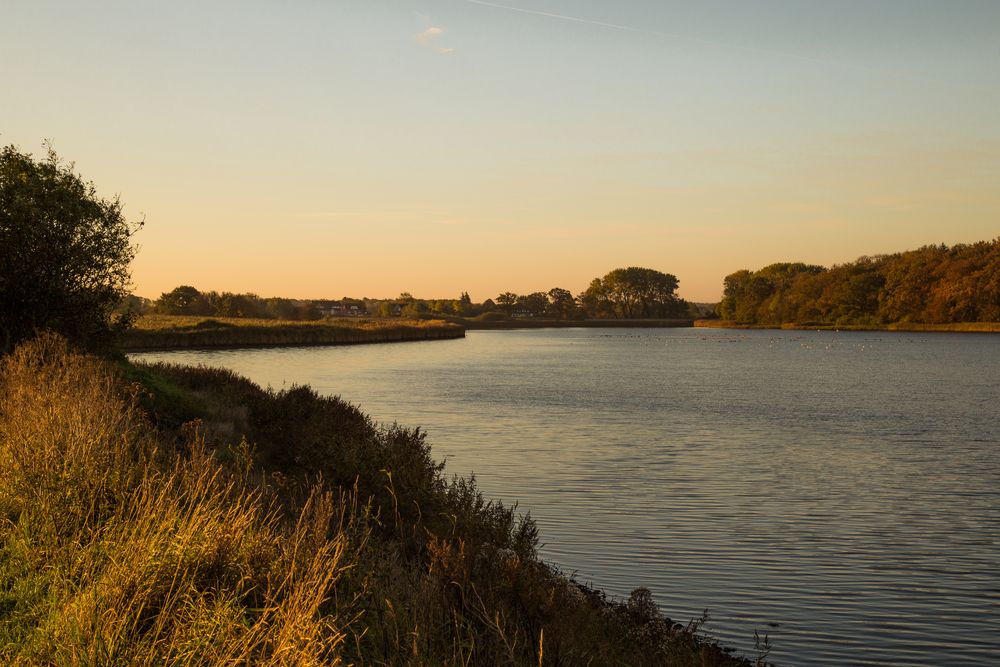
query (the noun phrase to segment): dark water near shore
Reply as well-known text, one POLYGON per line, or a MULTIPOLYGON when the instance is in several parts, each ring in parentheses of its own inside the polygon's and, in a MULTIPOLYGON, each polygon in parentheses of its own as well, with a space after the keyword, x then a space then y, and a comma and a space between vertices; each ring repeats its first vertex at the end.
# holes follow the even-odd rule
POLYGON ((755 628, 770 635, 778 665, 1000 665, 1000 335, 743 331, 694 329, 572 330, 470 332, 465 340, 366 346, 134 354, 139 359, 226 366, 274 388, 306 383, 358 405, 376 419, 425 426, 437 457, 446 457, 451 473, 475 472, 484 491, 529 509, 540 525, 544 558, 617 596, 647 585, 668 615, 684 622, 709 609, 708 632, 729 645, 750 652, 755 628))

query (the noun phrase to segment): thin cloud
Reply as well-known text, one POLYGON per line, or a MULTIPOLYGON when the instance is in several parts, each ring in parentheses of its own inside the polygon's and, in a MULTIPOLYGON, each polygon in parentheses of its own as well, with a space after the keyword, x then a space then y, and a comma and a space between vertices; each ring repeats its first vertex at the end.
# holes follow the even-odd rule
POLYGON ((455 0, 463 3, 568 22, 582 24, 666 39, 677 40, 730 50, 785 58, 813 64, 836 67, 874 75, 885 76, 912 83, 927 83, 952 86, 985 91, 990 89, 983 86, 935 78, 906 76, 867 65, 849 64, 841 61, 815 57, 795 52, 724 41, 713 40, 682 33, 661 31, 640 27, 533 9, 484 0, 455 0))
POLYGON ((433 25, 429 17, 420 16, 427 26, 425 30, 415 35, 414 38, 417 43, 438 53, 444 55, 450 55, 454 53, 455 49, 450 47, 444 47, 437 44, 436 40, 444 34, 445 29, 441 27, 433 25))
POLYGON ((625 31, 665 36, 665 34, 640 28, 624 25, 588 19, 579 17, 536 10, 490 2, 482 0, 460 0, 470 4, 474 4, 514 12, 550 18, 625 31))
POLYGON ((555 13, 498 3, 485 0, 457 0, 466 3, 513 12, 564 21, 612 29, 619 31, 646 35, 668 39, 681 40, 714 47, 779 56, 814 63, 830 65, 841 65, 838 63, 790 52, 720 41, 712 40, 681 33, 661 31, 623 24, 590 19, 577 16, 555 13))

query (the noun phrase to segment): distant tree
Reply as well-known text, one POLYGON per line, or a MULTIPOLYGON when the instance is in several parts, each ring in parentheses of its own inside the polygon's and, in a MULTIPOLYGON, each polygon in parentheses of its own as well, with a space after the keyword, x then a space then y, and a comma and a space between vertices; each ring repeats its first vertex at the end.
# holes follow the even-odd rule
POLYGON ((200 291, 190 285, 181 285, 166 293, 163 293, 157 301, 156 310, 162 314, 178 315, 209 314, 206 300, 200 291))
POLYGON ((149 299, 132 294, 127 297, 115 307, 114 312, 118 314, 133 313, 137 315, 143 315, 153 311, 155 302, 149 299))
POLYGON ((456 314, 465 316, 472 315, 475 307, 468 292, 463 291, 461 294, 456 307, 456 314))
POLYGON ((546 293, 542 292, 537 292, 529 294, 518 296, 515 303, 517 309, 524 312, 532 317, 539 317, 545 314, 548 306, 548 297, 546 293))
MULTIPOLYGON (((255 294, 250 293, 242 294, 224 292, 220 294, 211 293, 214 298, 209 299, 210 307, 210 314, 227 317, 262 317, 266 315, 265 309, 261 299, 255 294)), ((293 311, 293 319, 298 308, 293 311)))
POLYGON ((290 320, 313 319, 319 319, 322 315, 314 302, 298 302, 292 299, 276 297, 271 298, 263 299, 259 305, 260 313, 254 316, 270 319, 290 320))
POLYGON ((867 257, 828 269, 800 263, 773 264, 754 272, 744 270, 728 275, 724 281, 724 296, 717 309, 723 318, 749 323, 850 324, 874 325, 892 322, 917 322, 936 323, 997 321, 1000 317, 1000 239, 968 245, 930 246, 897 254, 867 257))
POLYGON ((576 301, 570 291, 562 288, 555 287, 549 290, 547 294, 548 300, 547 314, 558 319, 570 319, 575 313, 576 309, 576 301))
POLYGON ((508 316, 512 315, 516 303, 519 296, 511 292, 505 292, 497 296, 496 303, 508 316))
POLYGON ((62 334, 74 343, 90 350, 109 350, 117 333, 128 327, 135 316, 125 312, 113 317, 113 311, 129 294, 129 265, 137 250, 130 242, 142 223, 126 221, 119 199, 106 200, 97 196, 95 186, 74 172, 74 164, 65 164, 50 147, 45 159, 37 160, 11 145, 0 149, 0 353, 9 352, 16 345, 44 328, 62 334))
POLYGON ((413 318, 418 318, 427 312, 427 307, 424 302, 414 299, 412 299, 403 306, 401 313, 402 317, 413 318))
POLYGON ((614 306, 609 298, 603 282, 601 278, 595 278, 591 282, 587 289, 578 296, 577 300, 587 317, 594 318, 607 318, 615 316, 614 306))
POLYGON ((593 280, 587 291, 581 295, 581 301, 588 313, 598 317, 605 316, 609 313, 616 317, 634 318, 676 317, 687 313, 687 305, 674 294, 679 282, 675 276, 639 266, 613 270, 602 278, 593 280))

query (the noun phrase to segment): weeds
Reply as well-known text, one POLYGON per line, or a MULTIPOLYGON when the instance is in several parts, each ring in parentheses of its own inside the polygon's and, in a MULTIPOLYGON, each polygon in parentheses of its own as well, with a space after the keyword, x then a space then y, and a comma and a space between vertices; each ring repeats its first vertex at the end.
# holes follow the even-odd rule
POLYGON ((106 362, 73 353, 60 338, 43 337, 0 361, 0 620, 0 663, 30 665, 337 665, 748 665, 661 616, 647 591, 637 591, 627 603, 609 602, 599 593, 580 587, 536 558, 537 528, 529 517, 481 495, 473 479, 447 478, 419 429, 378 426, 352 406, 299 386, 283 392, 266 391, 228 371, 159 365, 119 369, 106 362))

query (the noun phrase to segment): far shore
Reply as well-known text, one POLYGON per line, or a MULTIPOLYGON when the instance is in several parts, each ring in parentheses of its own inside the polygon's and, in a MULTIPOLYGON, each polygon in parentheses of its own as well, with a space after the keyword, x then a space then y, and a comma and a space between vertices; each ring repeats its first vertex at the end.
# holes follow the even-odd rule
POLYGON ((135 327, 124 334, 123 347, 128 352, 155 351, 185 349, 210 349, 368 344, 452 339, 465 337, 465 329, 460 325, 440 320, 378 320, 345 318, 312 322, 156 315, 140 318, 135 327))
POLYGON ((750 324, 714 319, 605 319, 569 320, 515 318, 489 320, 453 317, 430 320, 361 318, 329 318, 317 321, 293 321, 214 317, 149 315, 140 318, 135 327, 125 334, 122 345, 127 352, 162 351, 166 350, 348 345, 456 339, 465 337, 466 330, 514 330, 560 328, 711 328, 737 329, 915 332, 1000 333, 1000 323, 958 323, 942 324, 898 323, 879 325, 784 324, 776 325, 750 324))
POLYGON ((892 323, 880 325, 866 325, 848 324, 842 325, 798 323, 770 324, 750 324, 731 321, 710 319, 700 319, 693 322, 693 326, 699 328, 790 330, 841 331, 923 332, 984 333, 1000 333, 1000 323, 992 322, 945 323, 939 324, 915 323, 892 323))

